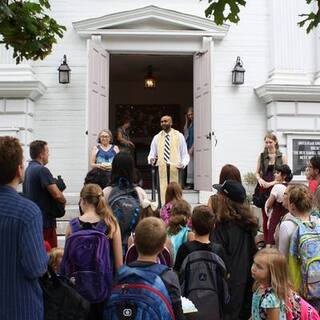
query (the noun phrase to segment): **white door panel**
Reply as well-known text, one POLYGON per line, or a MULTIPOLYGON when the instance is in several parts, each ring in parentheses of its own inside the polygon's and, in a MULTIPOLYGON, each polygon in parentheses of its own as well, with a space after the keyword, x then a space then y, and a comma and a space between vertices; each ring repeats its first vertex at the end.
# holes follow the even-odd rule
POLYGON ((108 128, 109 121, 108 117, 109 111, 109 54, 105 49, 100 42, 93 40, 88 40, 87 46, 88 58, 88 98, 87 113, 88 151, 90 156, 92 148, 97 142, 97 136, 100 131, 108 128))
POLYGON ((213 42, 211 38, 203 38, 203 50, 200 52, 194 55, 194 136, 194 164, 195 171, 194 176, 195 190, 212 190, 212 138, 213 133, 212 124, 212 110, 213 106, 212 99, 213 73, 212 66, 213 42))

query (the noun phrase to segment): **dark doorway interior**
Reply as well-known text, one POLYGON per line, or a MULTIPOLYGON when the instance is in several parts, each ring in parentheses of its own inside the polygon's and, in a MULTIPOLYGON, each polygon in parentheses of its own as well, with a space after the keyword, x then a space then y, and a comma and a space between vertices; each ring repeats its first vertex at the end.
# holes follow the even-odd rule
POLYGON ((173 117, 173 127, 182 132, 185 120, 185 113, 188 107, 192 106, 193 102, 193 57, 184 55, 139 55, 135 54, 129 55, 111 55, 110 62, 110 83, 109 126, 114 133, 119 125, 120 126, 124 118, 130 117, 131 121, 130 134, 132 142, 136 145, 134 156, 136 165, 142 176, 143 184, 144 188, 151 188, 151 177, 150 168, 147 162, 147 157, 153 136, 160 131, 160 120, 161 116, 168 114, 173 117), (152 89, 144 89, 144 79, 149 65, 152 65, 153 70, 153 74, 156 80, 156 88, 152 89))

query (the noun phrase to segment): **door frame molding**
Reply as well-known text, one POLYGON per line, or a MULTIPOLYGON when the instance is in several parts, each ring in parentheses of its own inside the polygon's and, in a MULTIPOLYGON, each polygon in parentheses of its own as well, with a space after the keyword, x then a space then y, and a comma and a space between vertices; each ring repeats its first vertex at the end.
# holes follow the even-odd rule
POLYGON ((221 40, 227 35, 229 29, 228 25, 217 26, 211 20, 197 16, 161 8, 154 6, 147 6, 147 7, 121 12, 111 14, 100 17, 73 22, 73 27, 80 37, 87 39, 100 40, 101 43, 110 54, 120 53, 125 54, 135 53, 142 54, 150 54, 154 53, 168 55, 172 54, 177 55, 193 55, 202 50, 204 39, 210 37, 212 41, 221 40))

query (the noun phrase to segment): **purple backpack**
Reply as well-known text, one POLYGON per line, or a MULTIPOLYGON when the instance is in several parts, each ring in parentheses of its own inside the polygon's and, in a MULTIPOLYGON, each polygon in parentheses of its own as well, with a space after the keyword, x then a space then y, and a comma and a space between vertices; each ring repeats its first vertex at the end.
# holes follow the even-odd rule
POLYGON ((61 265, 61 274, 67 276, 74 284, 77 291, 86 299, 92 303, 96 303, 104 301, 109 295, 111 291, 113 270, 110 253, 110 242, 106 235, 107 229, 105 222, 101 220, 95 227, 88 228, 81 226, 79 219, 75 218, 70 221, 70 225, 72 233, 66 241, 64 254, 61 265))

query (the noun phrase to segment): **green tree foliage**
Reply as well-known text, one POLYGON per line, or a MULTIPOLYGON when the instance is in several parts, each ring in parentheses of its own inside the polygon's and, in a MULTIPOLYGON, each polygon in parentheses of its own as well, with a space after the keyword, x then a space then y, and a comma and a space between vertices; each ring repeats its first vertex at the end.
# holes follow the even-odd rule
POLYGON ((51 53, 53 44, 57 42, 57 37, 62 38, 66 28, 60 25, 46 13, 50 10, 50 5, 48 0, 38 0, 38 2, 17 0, 10 1, 4 0, 0 0, 0 43, 4 43, 6 48, 13 47, 13 56, 18 64, 24 59, 33 59, 31 60, 43 59, 49 54, 51 53))
MULTIPOLYGON (((221 25, 225 22, 229 22, 236 23, 240 21, 239 15, 240 9, 246 5, 246 0, 208 0, 209 5, 205 11, 205 17, 212 18, 217 25, 221 25)), ((303 18, 303 19, 297 23, 301 27, 306 26, 306 32, 309 33, 312 29, 317 27, 320 22, 320 0, 304 0, 310 5, 315 4, 313 5, 317 8, 316 12, 311 11, 309 14, 304 14, 298 15, 303 18)))

